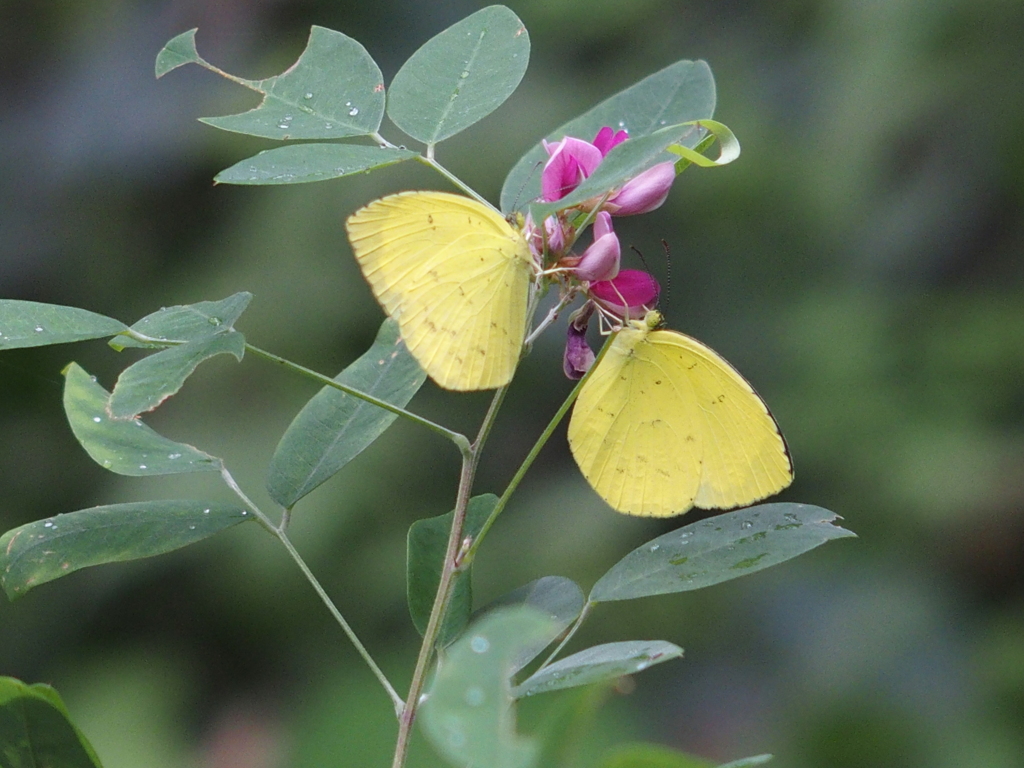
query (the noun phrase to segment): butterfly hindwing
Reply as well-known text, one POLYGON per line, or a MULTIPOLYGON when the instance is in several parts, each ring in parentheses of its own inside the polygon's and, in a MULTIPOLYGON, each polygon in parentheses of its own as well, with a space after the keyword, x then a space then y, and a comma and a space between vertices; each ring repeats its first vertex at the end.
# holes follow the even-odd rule
POLYGON ((570 446, 580 468, 595 490, 616 510, 630 514, 660 516, 679 514, 694 506, 705 508, 729 508, 750 504, 782 489, 792 480, 792 469, 785 443, 766 406, 747 382, 717 353, 690 337, 670 330, 653 330, 646 321, 635 321, 619 331, 579 395, 569 427, 570 446))
POLYGON ((398 324, 410 352, 440 386, 457 390, 491 389, 508 383, 516 367, 524 340, 531 261, 526 241, 500 215, 477 202, 461 196, 436 192, 407 192, 382 198, 355 212, 347 222, 349 237, 357 260, 377 299, 398 324))

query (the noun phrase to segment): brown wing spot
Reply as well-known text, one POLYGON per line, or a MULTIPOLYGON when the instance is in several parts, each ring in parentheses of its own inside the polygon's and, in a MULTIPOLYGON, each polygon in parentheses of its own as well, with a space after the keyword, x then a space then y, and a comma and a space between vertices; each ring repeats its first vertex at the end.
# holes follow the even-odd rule
POLYGON ((691 443, 695 442, 695 437, 692 435, 687 435, 685 439, 685 442, 691 443))
POLYGON ((656 385, 660 385, 662 384, 662 380, 659 379, 654 382, 656 385))

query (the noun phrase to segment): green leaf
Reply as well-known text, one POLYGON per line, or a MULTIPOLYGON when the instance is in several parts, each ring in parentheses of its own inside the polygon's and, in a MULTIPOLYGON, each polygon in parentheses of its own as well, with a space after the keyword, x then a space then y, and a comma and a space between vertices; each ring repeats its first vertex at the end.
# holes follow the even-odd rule
POLYGON ((66 707, 54 688, 43 684, 28 685, 12 677, 0 677, 0 764, 5 768, 101 768, 101 764, 94 750, 86 738, 70 720, 66 707))
POLYGON ((583 608, 584 602, 583 592, 577 584, 568 578, 557 576, 547 576, 535 580, 500 597, 480 610, 478 615, 482 616, 496 609, 519 605, 525 605, 539 610, 552 620, 553 634, 546 640, 540 640, 533 646, 524 647, 521 657, 515 660, 512 672, 517 672, 536 657, 578 617, 583 608))
POLYGON ((161 475, 203 471, 221 471, 222 461, 187 444, 174 442, 160 435, 137 419, 117 420, 111 418, 108 410, 109 394, 80 367, 73 362, 65 370, 64 407, 72 430, 79 442, 94 461, 114 473, 131 476, 161 475))
POLYGON ((37 586, 89 566, 140 559, 166 553, 207 538, 224 529, 253 518, 247 511, 235 506, 186 500, 168 500, 118 504, 96 507, 59 515, 24 525, 9 531, 0 538, 0 583, 11 600, 37 586))
MULTIPOLYGON (((628 130, 631 139, 637 139, 670 125, 710 118, 713 114, 716 100, 714 80, 710 69, 704 61, 682 60, 644 79, 604 101, 550 133, 546 138, 549 143, 570 135, 590 142, 603 126, 628 130)), ((548 155, 539 141, 511 170, 504 183, 501 195, 501 210, 507 214, 540 197, 540 169, 548 155)), ((692 147, 700 138, 696 133, 685 144, 692 147)))
MULTIPOLYGON (((416 521, 409 529, 407 539, 407 599, 412 620, 421 635, 425 633, 437 591, 454 515, 454 511, 442 515, 416 521)), ((472 610, 471 568, 456 574, 452 597, 436 645, 443 647, 455 639, 468 623, 472 610)), ((492 494, 484 494, 470 499, 463 528, 463 537, 475 538, 498 502, 498 497, 492 494)))
POLYGON ((757 506, 724 514, 695 523, 659 537, 631 552, 610 569, 594 586, 589 599, 593 602, 604 602, 699 589, 758 571, 802 554, 832 539, 855 536, 852 532, 831 524, 839 516, 825 509, 805 504, 777 503, 757 506))
POLYGON ((514 689, 513 695, 519 698, 549 691, 580 686, 613 679, 644 670, 650 666, 683 656, 683 649, 664 641, 628 641, 599 645, 571 655, 541 669, 514 689))
POLYGON ((680 145, 673 145, 667 148, 669 152, 681 157, 675 164, 676 176, 692 163, 706 168, 723 166, 730 163, 739 157, 741 150, 738 140, 732 131, 722 123, 712 120, 702 120, 697 122, 701 129, 708 131, 707 135, 697 144, 692 148, 680 145), (704 153, 717 138, 720 144, 720 150, 718 159, 707 157, 704 153))
MULTIPOLYGON (((398 418, 395 414, 331 387, 324 387, 296 416, 277 446, 268 471, 267 488, 272 498, 283 506, 289 507, 332 476, 380 436, 398 418)), ((397 323, 388 318, 382 325, 372 347, 334 379, 338 382, 403 408, 425 382, 425 374, 408 351, 400 337, 397 323)))
POLYGON ((527 68, 530 50, 529 37, 520 19, 507 7, 495 5, 480 10, 435 36, 416 51, 397 73, 391 85, 387 114, 399 128, 414 139, 432 145, 456 134, 487 116, 505 101, 517 87, 527 68))
POLYGON ((185 64, 191 63, 204 64, 197 51, 195 41, 195 37, 198 27, 173 37, 157 55, 155 66, 155 74, 158 79, 168 72, 185 64))
POLYGON ((19 300, 0 300, 0 350, 50 345, 111 336, 121 333, 128 328, 120 321, 79 308, 19 300))
POLYGON ((626 182, 659 162, 672 161, 667 149, 672 146, 684 146, 687 142, 698 143, 703 134, 699 123, 683 123, 664 128, 649 135, 623 142, 611 150, 592 174, 570 193, 556 202, 531 204, 530 209, 535 221, 539 221, 558 210, 576 205, 620 187, 626 182))
POLYGON ((753 766, 761 765, 771 761, 774 755, 768 754, 762 754, 755 756, 741 759, 717 766, 720 768, 749 768, 753 766))
POLYGON ((417 153, 406 149, 348 144, 318 143, 291 145, 263 151, 220 172, 215 178, 215 182, 248 185, 270 185, 315 182, 338 178, 391 165, 417 157, 417 153))
POLYGON ((109 412, 114 419, 131 419, 141 413, 153 410, 169 397, 178 392, 187 377, 191 375, 201 362, 220 354, 232 354, 239 362, 244 354, 245 340, 243 335, 235 331, 230 331, 157 352, 142 359, 125 369, 118 378, 108 404, 109 412))
POLYGON ((617 747, 604 758, 600 764, 599 768, 714 768, 712 763, 657 744, 641 743, 634 743, 617 747))
POLYGON ((518 735, 515 730, 515 713, 510 686, 511 667, 523 648, 552 633, 550 620, 530 607, 519 607, 494 612, 475 623, 450 647, 443 664, 439 666, 427 698, 421 707, 418 719, 426 735, 441 754, 455 765, 477 768, 527 768, 534 764, 537 748, 535 741, 518 735))
MULTIPOLYGON (((333 139, 372 134, 378 130, 383 115, 385 98, 382 75, 376 64, 362 45, 345 34, 314 25, 305 49, 296 62, 280 75, 254 81, 228 77, 264 95, 261 103, 250 111, 228 116, 201 118, 202 122, 224 130, 273 139, 333 139)), ((196 55, 189 60, 223 74, 196 55)))
POLYGON ((131 328, 136 334, 147 337, 153 341, 141 340, 126 336, 120 336, 111 340, 110 345, 119 351, 127 347, 144 348, 159 348, 207 338, 233 330, 233 326, 252 299, 252 293, 240 292, 221 300, 200 302, 189 305, 179 305, 163 308, 139 320, 131 328))

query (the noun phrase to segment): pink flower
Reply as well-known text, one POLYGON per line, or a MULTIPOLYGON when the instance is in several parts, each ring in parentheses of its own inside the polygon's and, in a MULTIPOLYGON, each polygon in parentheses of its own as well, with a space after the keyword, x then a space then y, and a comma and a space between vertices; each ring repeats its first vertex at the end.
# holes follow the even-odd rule
POLYGON ((602 157, 606 156, 610 150, 628 138, 628 134, 624 129, 614 133, 610 126, 604 126, 599 130, 592 143, 600 150, 602 157))
POLYGON ((662 205, 667 197, 676 176, 674 162, 668 161, 654 166, 629 181, 605 203, 604 208, 614 214, 620 216, 646 213, 656 209, 662 205))
POLYGON ((661 288, 650 274, 639 270, 621 270, 614 279, 590 283, 589 290, 591 298, 611 313, 623 318, 640 318, 656 303, 661 288))
POLYGON ((542 143, 550 158, 543 169, 541 178, 542 198, 546 203, 556 201, 568 194, 595 170, 604 157, 596 146, 580 139, 566 136, 557 144, 542 143))
MULTIPOLYGON (((609 152, 628 138, 628 134, 623 130, 616 132, 606 125, 599 130, 592 143, 568 136, 556 144, 542 143, 550 157, 542 172, 541 184, 543 201, 550 202, 560 200, 571 192, 585 179, 590 176, 609 152)), ((666 162, 652 167, 625 183, 621 189, 611 194, 603 205, 603 209, 615 215, 629 215, 645 213, 660 207, 668 195, 675 176, 674 163, 666 162)))
POLYGON ((594 281, 604 281, 611 280, 619 273, 620 255, 621 251, 619 241, 613 230, 611 217, 609 213, 603 211, 597 214, 593 228, 594 241, 582 255, 574 270, 575 276, 581 280, 594 281))

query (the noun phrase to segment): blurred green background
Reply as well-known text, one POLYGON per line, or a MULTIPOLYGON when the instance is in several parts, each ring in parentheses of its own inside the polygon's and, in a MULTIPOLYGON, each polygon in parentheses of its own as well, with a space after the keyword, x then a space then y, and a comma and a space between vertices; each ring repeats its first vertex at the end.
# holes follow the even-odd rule
MULTIPOLYGON (((643 674, 605 705, 597 738, 603 744, 645 737, 720 761, 772 751, 780 768, 1010 768, 1024 764, 1024 110, 1024 5, 1014 0, 631 0, 524 0, 509 3, 531 31, 533 61, 521 88, 497 113, 440 148, 440 160, 493 200, 509 167, 543 134, 607 96, 680 58, 705 58, 717 76, 719 118, 740 136, 744 156, 723 170, 687 170, 660 211, 616 224, 622 240, 639 248, 665 282, 661 238, 671 245, 670 324, 709 343, 742 370, 771 405, 794 454, 798 479, 780 498, 833 508, 858 535, 771 570, 705 591, 600 607, 575 645, 634 638, 664 638, 686 647, 686 658, 643 674)), ((154 55, 168 38, 197 25, 200 53, 229 71, 251 79, 278 73, 295 60, 313 23, 341 30, 365 44, 389 80, 421 42, 485 3, 303 0, 54 0, 0 5, 0 296, 83 306, 130 322, 159 307, 252 291, 256 298, 238 326, 253 343, 333 375, 369 345, 382 316, 349 255, 342 222, 354 208, 390 190, 446 187, 425 169, 400 166, 349 180, 281 188, 213 187, 215 172, 272 144, 217 131, 194 119, 253 107, 253 95, 193 66, 153 80, 154 55)), ((243 526, 188 550, 133 564, 89 569, 0 606, 0 673, 55 684, 109 768, 296 768, 387 765, 394 732, 388 702, 284 553, 256 527, 243 526)), ((411 521, 450 509, 458 470, 456 453, 430 435, 401 423, 295 511, 294 540, 350 620, 399 685, 409 677, 417 642, 404 603, 404 536, 411 521)), ((60 369, 73 358, 110 387, 126 357, 95 343, 5 353, 0 359, 0 529, 100 503, 167 497, 230 498, 213 478, 131 480, 106 474, 79 449, 62 417, 60 369)), ((481 552, 476 582, 480 604, 543 574, 567 575, 585 588, 632 547, 689 519, 658 522, 617 516, 592 494, 570 460, 562 432, 553 440, 481 552)), ((315 387, 251 358, 239 365, 220 358, 204 366, 149 422, 162 432, 221 456, 257 501, 276 440, 315 387)), ((553 332, 525 363, 485 457, 477 491, 499 491, 571 385, 560 374, 561 332, 553 332)), ((459 429, 473 429, 487 396, 454 396, 427 385, 412 407, 459 429)), ((438 764, 422 748, 418 765, 438 764)))

